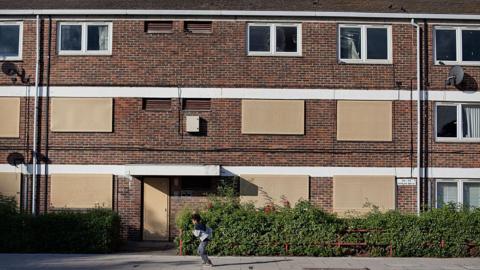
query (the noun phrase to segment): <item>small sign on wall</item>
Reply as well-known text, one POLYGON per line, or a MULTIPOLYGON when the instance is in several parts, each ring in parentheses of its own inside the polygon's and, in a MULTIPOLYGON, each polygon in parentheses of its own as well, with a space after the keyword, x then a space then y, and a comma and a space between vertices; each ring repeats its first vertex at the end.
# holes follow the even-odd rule
POLYGON ((416 179, 408 178, 410 179, 397 179, 397 185, 400 186, 412 186, 416 185, 416 179))

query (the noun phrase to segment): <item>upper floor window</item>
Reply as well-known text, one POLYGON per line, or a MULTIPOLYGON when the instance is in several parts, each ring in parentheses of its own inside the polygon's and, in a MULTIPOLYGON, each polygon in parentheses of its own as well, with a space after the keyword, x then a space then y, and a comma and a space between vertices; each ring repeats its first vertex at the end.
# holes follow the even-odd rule
POLYGON ((248 25, 248 55, 264 55, 268 56, 272 55, 289 56, 301 56, 301 24, 275 23, 252 23, 248 25))
POLYGON ((436 105, 436 137, 438 141, 480 141, 480 104, 441 103, 436 105))
POLYGON ((442 27, 435 27, 434 34, 434 44, 435 64, 473 64, 480 65, 480 28, 462 27, 442 27))
POLYGON ((361 25, 339 25, 339 31, 338 50, 340 61, 347 63, 369 63, 388 64, 392 62, 392 49, 391 26, 361 25))
POLYGON ((86 55, 90 54, 99 55, 111 55, 112 39, 112 24, 103 22, 63 22, 59 24, 58 45, 59 54, 64 55, 86 55))
POLYGON ((22 60, 22 38, 23 26, 22 22, 0 22, 0 61, 7 60, 22 60))

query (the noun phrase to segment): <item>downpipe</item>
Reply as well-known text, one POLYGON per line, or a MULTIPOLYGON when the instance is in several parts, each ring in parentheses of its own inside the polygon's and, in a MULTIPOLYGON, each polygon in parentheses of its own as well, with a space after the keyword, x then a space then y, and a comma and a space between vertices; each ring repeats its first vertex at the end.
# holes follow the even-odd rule
POLYGON ((32 165, 32 214, 35 215, 37 214, 36 208, 37 208, 36 202, 37 200, 37 176, 38 172, 37 168, 38 158, 37 151, 37 147, 38 127, 37 129, 38 121, 38 115, 39 107, 38 109, 39 78, 39 72, 40 50, 40 15, 36 15, 36 56, 35 79, 35 84, 34 107, 33 139, 32 160, 33 158, 32 165))
POLYGON ((421 175, 421 146, 420 144, 421 130, 420 126, 421 114, 420 106, 421 108, 421 83, 420 76, 421 76, 420 72, 421 68, 420 63, 420 26, 416 23, 414 19, 411 19, 411 25, 417 29, 416 38, 416 50, 417 48, 416 57, 416 66, 417 70, 416 74, 417 86, 417 150, 416 148, 417 156, 416 169, 417 173, 416 178, 417 176, 417 181, 416 185, 417 189, 417 197, 416 210, 418 216, 421 208, 420 203, 421 195, 420 197, 421 175))

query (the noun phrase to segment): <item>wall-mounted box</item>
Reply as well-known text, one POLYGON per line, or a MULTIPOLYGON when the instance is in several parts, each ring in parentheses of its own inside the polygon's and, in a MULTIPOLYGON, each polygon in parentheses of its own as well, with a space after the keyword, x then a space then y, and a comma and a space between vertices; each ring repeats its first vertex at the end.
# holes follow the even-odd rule
POLYGON ((200 132, 200 117, 198 116, 186 116, 186 131, 190 133, 195 133, 200 132))

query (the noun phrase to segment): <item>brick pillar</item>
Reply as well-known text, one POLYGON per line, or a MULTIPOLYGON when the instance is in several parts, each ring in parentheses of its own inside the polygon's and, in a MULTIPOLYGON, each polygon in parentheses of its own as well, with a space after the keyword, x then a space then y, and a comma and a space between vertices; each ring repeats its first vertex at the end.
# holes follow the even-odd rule
POLYGON ((326 178, 310 177, 310 200, 312 204, 323 209, 328 212, 333 212, 333 178, 326 178))
POLYGON ((141 180, 133 177, 131 179, 120 176, 115 176, 114 195, 114 208, 121 218, 121 235, 124 240, 129 240, 140 241, 142 233, 141 229, 142 209, 142 184, 141 180))

